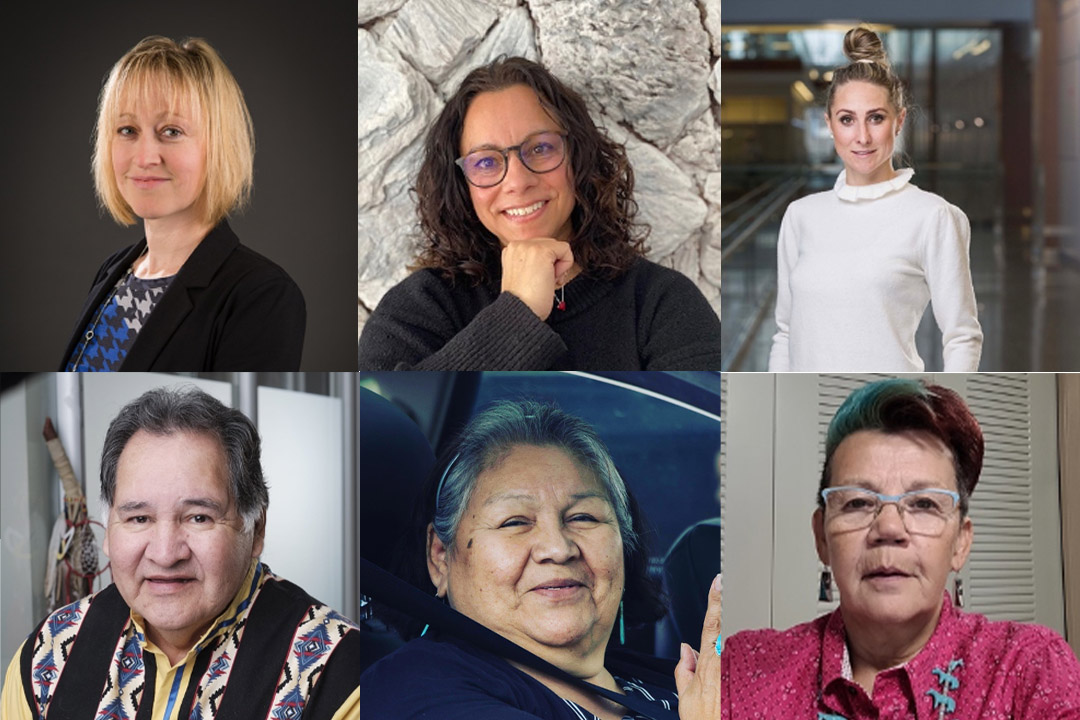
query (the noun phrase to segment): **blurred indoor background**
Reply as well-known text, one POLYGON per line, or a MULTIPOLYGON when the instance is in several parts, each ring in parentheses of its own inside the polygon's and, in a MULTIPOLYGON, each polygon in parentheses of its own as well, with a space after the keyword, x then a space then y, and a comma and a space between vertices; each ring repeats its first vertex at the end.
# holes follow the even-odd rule
MULTIPOLYGON (((985 339, 980 370, 1075 370, 1080 368, 1080 334, 1076 329, 1080 298, 1080 4, 1074 0, 956 0, 946 3, 929 0, 870 5, 850 0, 825 0, 820 2, 727 0, 722 17, 722 278, 724 370, 765 370, 775 325, 776 239, 783 212, 793 199, 831 188, 841 168, 823 120, 825 92, 834 67, 847 63, 841 51, 844 32, 861 21, 870 24, 882 35, 895 70, 906 81, 913 102, 902 135, 903 166, 915 167, 914 185, 944 197, 967 213, 972 225, 971 266, 985 339)), ((929 372, 942 368, 940 336, 928 309, 918 334, 918 347, 929 372)))

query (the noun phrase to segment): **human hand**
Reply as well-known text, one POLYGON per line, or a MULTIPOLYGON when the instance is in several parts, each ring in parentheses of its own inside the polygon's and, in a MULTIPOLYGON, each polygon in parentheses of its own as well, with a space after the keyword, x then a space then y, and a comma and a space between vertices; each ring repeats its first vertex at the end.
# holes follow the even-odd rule
POLYGON ((521 300, 543 321, 550 315, 554 298, 556 281, 572 268, 574 260, 569 244, 552 238, 537 238, 528 240, 511 241, 503 248, 501 256, 502 270, 501 291, 511 293, 521 300))
POLYGON ((718 720, 721 716, 721 659, 717 648, 721 630, 721 577, 718 573, 710 588, 707 608, 702 630, 700 654, 687 644, 682 644, 680 648, 680 660, 675 669, 675 678, 679 699, 679 717, 683 720, 718 720))

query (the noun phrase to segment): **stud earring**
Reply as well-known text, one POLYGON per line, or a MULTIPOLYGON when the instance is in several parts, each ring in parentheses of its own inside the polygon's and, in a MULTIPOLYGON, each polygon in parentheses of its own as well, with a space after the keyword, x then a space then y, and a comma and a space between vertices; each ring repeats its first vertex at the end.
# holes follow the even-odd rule
POLYGON ((821 602, 833 602, 832 579, 831 571, 827 565, 821 572, 820 577, 818 599, 821 602))

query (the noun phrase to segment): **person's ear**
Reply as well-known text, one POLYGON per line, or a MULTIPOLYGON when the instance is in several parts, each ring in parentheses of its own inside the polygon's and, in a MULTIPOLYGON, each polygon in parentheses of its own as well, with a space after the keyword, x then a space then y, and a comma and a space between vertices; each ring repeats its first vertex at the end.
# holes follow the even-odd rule
POLYGON ((429 575, 433 584, 436 588, 436 596, 440 597, 446 595, 448 582, 448 558, 449 550, 434 530, 433 524, 429 523, 427 527, 427 551, 426 556, 429 575))
POLYGON ((253 543, 251 557, 256 558, 260 556, 264 547, 265 534, 266 514, 264 509, 255 523, 253 537, 253 543))
POLYGON ((818 556, 822 563, 826 565, 830 565, 828 547, 825 534, 824 526, 823 511, 819 508, 814 511, 812 518, 812 527, 815 539, 815 544, 818 556))
POLYGON ((907 110, 906 108, 901 110, 898 117, 898 121, 896 131, 897 137, 902 132, 903 124, 906 118, 907 110))
POLYGON ((970 553, 973 537, 973 523, 970 517, 965 516, 961 522, 951 561, 951 569, 955 572, 959 572, 965 563, 970 553))

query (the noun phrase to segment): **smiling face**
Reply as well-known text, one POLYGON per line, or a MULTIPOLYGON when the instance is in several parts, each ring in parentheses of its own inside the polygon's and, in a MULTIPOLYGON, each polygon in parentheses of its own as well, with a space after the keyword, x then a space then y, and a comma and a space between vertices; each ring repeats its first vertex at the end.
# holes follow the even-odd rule
POLYGON ((148 636, 161 647, 186 648, 193 644, 233 599, 252 561, 262 550, 262 526, 247 534, 229 494, 225 455, 218 440, 210 435, 181 432, 160 436, 138 430, 125 445, 117 465, 115 490, 103 549, 111 560, 112 577, 125 602, 145 619, 148 636))
POLYGON ((906 110, 897 112, 890 100, 888 90, 880 85, 863 81, 850 81, 836 88, 830 114, 826 114, 826 122, 833 136, 835 148, 845 167, 848 185, 867 185, 890 180, 894 175, 892 160, 895 143, 906 115, 906 110))
MULTIPOLYGON (((840 532, 821 509, 814 513, 813 524, 820 559, 831 567, 840 591, 844 621, 934 627, 940 610, 943 590, 950 570, 958 572, 968 557, 972 536, 971 518, 961 518, 958 508, 951 514, 941 535, 929 536, 908 533, 896 504, 886 504, 868 528, 840 532)), ((931 488, 957 490, 952 454, 937 440, 924 434, 890 434, 866 430, 852 433, 839 444, 832 458, 830 486, 862 486, 883 494, 898 495, 909 490, 931 488)))
POLYGON ((539 655, 552 648, 567 648, 582 658, 604 649, 613 627, 624 588, 623 547, 615 512, 598 480, 559 448, 519 445, 510 450, 498 464, 480 474, 458 528, 454 546, 448 552, 429 529, 429 570, 440 595, 448 595, 453 608, 539 655))
MULTIPOLYGON (((540 238, 552 238, 569 242, 572 235, 571 213, 575 205, 573 183, 569 157, 556 170, 537 174, 525 168, 516 152, 511 152, 505 178, 497 185, 485 189, 468 185, 473 208, 480 221, 504 246, 513 241, 540 238)), ((526 85, 515 85, 498 91, 478 93, 472 100, 465 115, 459 151, 462 157, 478 149, 491 148, 501 149, 517 145, 539 132, 566 132, 543 108, 535 92, 526 85)))
POLYGON ((197 108, 172 106, 162 94, 151 94, 147 99, 137 102, 132 99, 120 103, 120 112, 112 127, 111 158, 115 181, 122 196, 136 215, 147 221, 183 224, 201 224, 202 213, 199 207, 206 181, 206 152, 205 137, 197 108))

